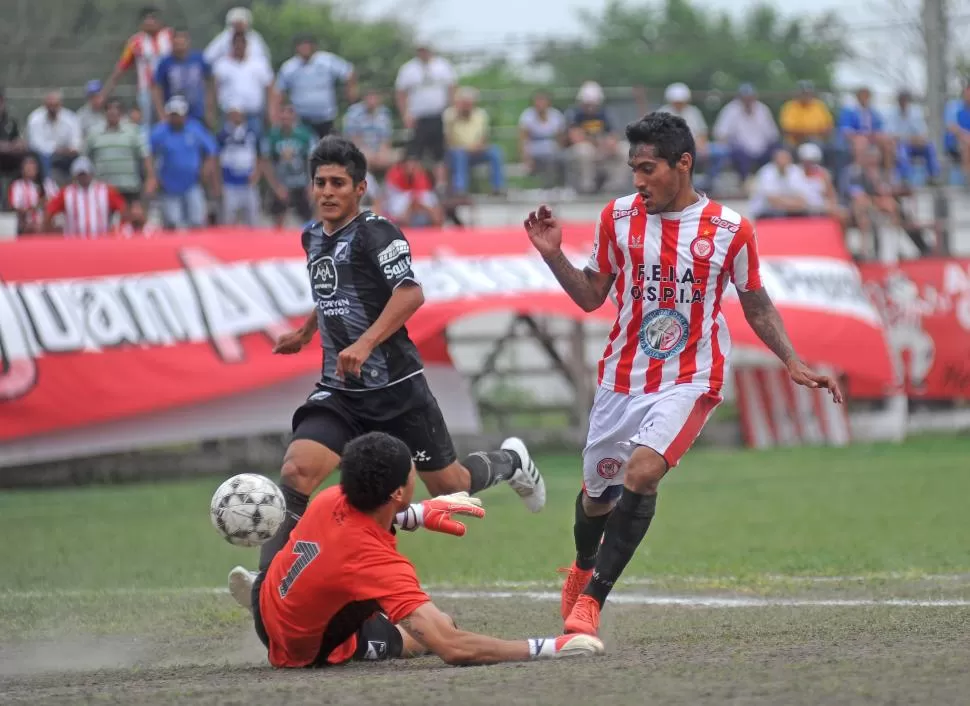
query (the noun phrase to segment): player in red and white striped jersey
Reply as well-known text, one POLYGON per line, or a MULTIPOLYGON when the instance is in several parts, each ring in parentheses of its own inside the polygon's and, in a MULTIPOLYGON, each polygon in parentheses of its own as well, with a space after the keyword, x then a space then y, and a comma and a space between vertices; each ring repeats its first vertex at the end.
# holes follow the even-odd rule
POLYGON ((63 234, 68 237, 95 238, 111 233, 112 228, 112 216, 117 213, 123 216, 126 211, 126 202, 119 192, 111 186, 93 179, 93 166, 88 158, 80 157, 71 165, 71 172, 74 182, 66 187, 50 200, 46 207, 45 230, 51 231, 53 218, 56 214, 63 213, 64 217, 63 234))
POLYGON ((692 180, 696 146, 685 120, 667 113, 652 113, 627 127, 635 194, 612 201, 601 213, 589 262, 584 269, 575 268, 561 250, 562 230, 549 208, 543 205, 524 222, 529 237, 569 296, 586 311, 594 311, 611 295, 619 310, 598 369, 598 382, 583 459, 585 485, 577 498, 574 531, 577 553, 563 588, 561 609, 566 632, 597 633, 602 604, 647 531, 655 511, 659 482, 687 451, 722 398, 720 394, 728 369, 730 338, 720 304, 729 282, 736 288, 747 320, 762 341, 785 363, 792 378, 798 384, 829 389, 838 403, 843 398, 835 380, 815 373, 797 358, 779 315, 763 287, 759 270, 757 241, 752 224, 737 213, 695 191, 692 180))
POLYGON ((29 156, 23 160, 21 168, 21 178, 12 182, 8 190, 8 201, 12 209, 18 214, 18 234, 36 233, 42 229, 44 222, 44 205, 58 193, 59 188, 55 181, 49 177, 45 179, 42 186, 38 183, 39 165, 35 157, 29 156))

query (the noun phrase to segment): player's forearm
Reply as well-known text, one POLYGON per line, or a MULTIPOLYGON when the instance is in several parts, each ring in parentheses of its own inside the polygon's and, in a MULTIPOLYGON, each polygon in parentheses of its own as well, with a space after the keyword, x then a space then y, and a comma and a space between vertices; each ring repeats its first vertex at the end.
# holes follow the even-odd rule
POLYGON ((304 338, 308 339, 318 330, 318 317, 315 309, 308 316, 306 320, 300 329, 300 332, 304 338))
POLYGON ((739 296, 746 319, 753 330, 760 339, 780 360, 786 364, 797 358, 779 313, 763 288, 753 291, 741 293, 739 296))
POLYGON ((421 287, 416 285, 400 285, 395 289, 380 315, 368 329, 362 335, 360 340, 364 341, 373 347, 381 344, 403 327, 410 318, 421 306, 424 302, 424 296, 421 287))
POLYGON ((591 312, 603 304, 604 298, 594 285, 588 272, 577 268, 571 263, 566 255, 560 250, 554 256, 544 257, 546 263, 564 290, 577 305, 581 307, 584 311, 591 312))

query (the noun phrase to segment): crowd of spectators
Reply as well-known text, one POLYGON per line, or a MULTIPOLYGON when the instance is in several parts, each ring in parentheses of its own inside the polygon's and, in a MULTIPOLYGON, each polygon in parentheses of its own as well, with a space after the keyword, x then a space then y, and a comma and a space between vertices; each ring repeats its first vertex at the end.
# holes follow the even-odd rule
MULTIPOLYGON (((457 218, 456 205, 467 202, 473 190, 502 195, 508 190, 506 158, 475 88, 460 85, 454 65, 424 45, 398 71, 392 97, 373 87, 360 88, 353 64, 318 47, 313 37, 295 37, 292 54, 274 73, 270 51, 245 8, 230 9, 224 30, 200 52, 184 28, 168 27, 157 8, 146 8, 111 75, 88 83, 86 103, 76 112, 63 107, 60 94, 52 91, 21 125, 7 113, 0 95, 0 173, 7 208, 17 213, 20 234, 58 229, 69 235, 95 236, 115 227, 128 236, 151 227, 145 215, 152 207, 164 229, 193 229, 217 223, 256 227, 267 213, 277 225, 311 218, 306 157, 319 137, 340 131, 365 152, 370 166, 368 206, 407 227, 436 226, 457 218), (137 75, 136 100, 128 106, 113 94, 120 79, 130 69, 137 75), (395 141, 394 121, 387 101, 391 98, 409 138, 403 145, 395 141), (341 98, 349 105, 341 116, 341 98)), ((806 81, 776 115, 747 83, 718 113, 711 129, 686 84, 669 84, 658 108, 684 117, 696 137, 698 185, 718 197, 720 175, 729 167, 740 178, 754 218, 828 215, 869 234, 874 218, 884 218, 903 228, 916 228, 906 204, 917 165, 930 181, 941 179, 944 167, 930 140, 926 118, 907 92, 899 93, 896 109, 885 115, 872 106, 871 92, 863 87, 836 116, 806 81)), ((584 194, 621 191, 629 185, 623 127, 611 116, 602 87, 591 80, 581 86, 572 105, 559 110, 546 92, 538 92, 518 120, 517 158, 532 182, 584 194)), ((970 177, 970 88, 947 109, 947 156, 970 177)))

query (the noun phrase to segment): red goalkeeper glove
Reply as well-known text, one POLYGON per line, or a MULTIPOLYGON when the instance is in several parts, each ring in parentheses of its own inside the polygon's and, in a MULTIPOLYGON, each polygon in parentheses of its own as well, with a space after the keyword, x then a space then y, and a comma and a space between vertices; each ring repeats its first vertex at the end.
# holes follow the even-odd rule
POLYGON ((397 514, 395 522, 402 530, 413 531, 419 527, 460 537, 466 533, 466 526, 453 518, 454 514, 480 518, 485 518, 485 511, 481 506, 481 500, 470 496, 466 491, 461 492, 437 497, 418 503, 411 504, 405 511, 397 514))

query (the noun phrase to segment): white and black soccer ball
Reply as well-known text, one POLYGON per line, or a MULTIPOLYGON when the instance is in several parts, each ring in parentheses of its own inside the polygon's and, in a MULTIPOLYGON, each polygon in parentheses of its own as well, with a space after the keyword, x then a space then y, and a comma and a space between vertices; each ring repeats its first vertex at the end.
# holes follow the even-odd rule
POLYGON ((266 477, 256 474, 239 474, 223 482, 213 495, 210 505, 210 518, 213 525, 227 542, 237 546, 256 547, 266 542, 276 533, 285 516, 285 499, 279 487, 266 477))

